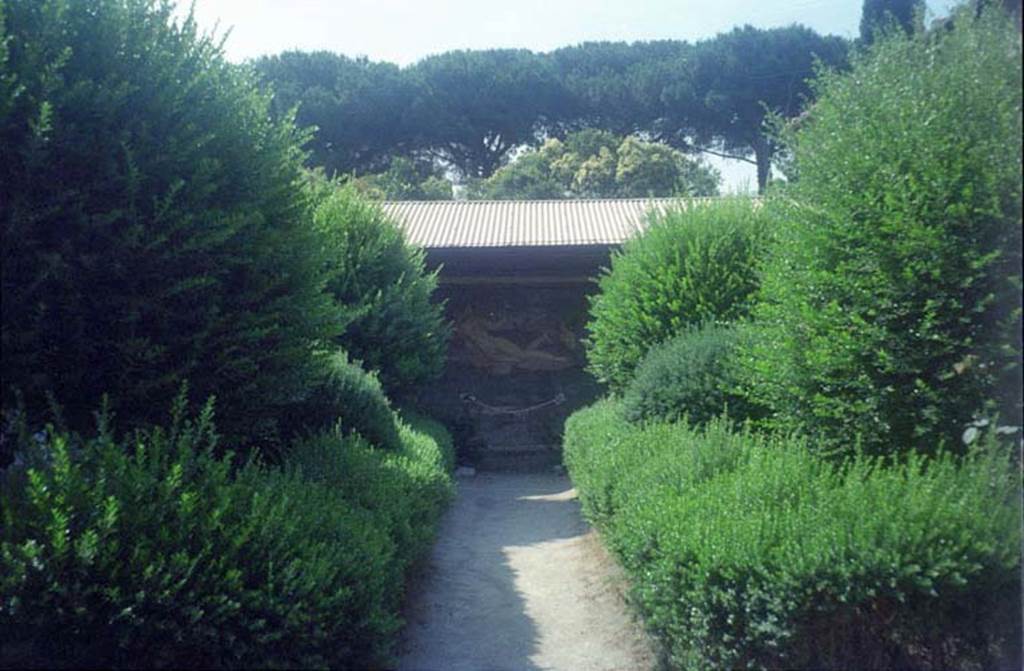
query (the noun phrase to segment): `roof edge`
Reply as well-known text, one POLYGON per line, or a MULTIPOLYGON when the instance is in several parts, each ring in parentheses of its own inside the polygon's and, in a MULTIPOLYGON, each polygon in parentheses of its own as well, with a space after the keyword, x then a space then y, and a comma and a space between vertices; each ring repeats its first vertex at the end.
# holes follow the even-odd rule
MULTIPOLYGON (((383 204, 435 204, 439 205, 464 204, 472 204, 547 203, 572 204, 598 202, 603 203, 622 203, 673 202, 684 201, 688 202, 733 199, 738 196, 701 196, 697 197, 680 196, 676 197, 645 197, 623 198, 563 198, 541 199, 483 199, 419 200, 380 200, 375 202, 383 204)), ((756 196, 745 196, 753 199, 756 196)))

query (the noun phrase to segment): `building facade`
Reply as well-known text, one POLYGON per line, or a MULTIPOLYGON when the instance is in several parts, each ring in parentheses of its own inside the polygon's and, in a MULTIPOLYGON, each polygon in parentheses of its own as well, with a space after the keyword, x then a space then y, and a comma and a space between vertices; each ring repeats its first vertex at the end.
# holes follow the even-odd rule
POLYGON ((687 206, 692 202, 673 199, 599 199, 583 200, 517 201, 385 201, 384 210, 401 225, 411 243, 425 248, 429 267, 440 267, 438 296, 446 302, 446 314, 454 326, 447 365, 442 377, 416 393, 414 404, 447 424, 455 437, 460 463, 499 468, 530 468, 559 463, 563 421, 575 410, 594 401, 603 390, 585 369, 584 338, 590 297, 597 289, 596 278, 609 263, 612 252, 646 226, 649 213, 687 206))

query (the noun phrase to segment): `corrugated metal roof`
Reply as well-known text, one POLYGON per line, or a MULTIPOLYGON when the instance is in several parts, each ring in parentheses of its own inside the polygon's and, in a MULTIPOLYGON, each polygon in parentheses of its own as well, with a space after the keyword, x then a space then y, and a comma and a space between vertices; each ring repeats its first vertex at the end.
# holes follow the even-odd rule
POLYGON ((619 199, 488 201, 385 201, 383 209, 401 225, 412 243, 427 248, 496 247, 521 247, 606 244, 621 244, 646 225, 645 215, 649 210, 666 211, 709 199, 654 198, 650 199, 619 199))

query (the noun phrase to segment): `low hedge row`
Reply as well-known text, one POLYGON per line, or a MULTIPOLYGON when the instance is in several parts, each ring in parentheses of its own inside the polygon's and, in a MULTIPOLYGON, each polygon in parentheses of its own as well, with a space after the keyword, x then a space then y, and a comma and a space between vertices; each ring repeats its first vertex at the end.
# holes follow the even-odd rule
POLYGON ((351 362, 344 350, 318 356, 318 369, 304 393, 288 408, 286 429, 291 436, 328 429, 339 430, 345 434, 356 432, 374 445, 386 449, 397 449, 402 443, 395 414, 376 373, 366 371, 357 363, 351 362))
POLYGON ((633 579, 635 601, 676 668, 1020 668, 1020 483, 1002 450, 992 443, 963 459, 941 454, 931 459, 914 455, 899 463, 859 455, 839 464, 817 457, 802 440, 737 431, 726 420, 713 420, 702 429, 660 422, 636 427, 622 421, 622 407, 614 401, 603 401, 570 417, 566 428, 565 459, 587 515, 599 528, 633 579))
POLYGON ((760 410, 738 391, 740 383, 733 357, 744 332, 735 326, 710 322, 694 327, 688 327, 671 339, 651 348, 637 369, 622 398, 626 418, 633 422, 658 420, 673 421, 686 417, 691 423, 701 424, 722 413, 724 408, 733 419, 756 419, 760 410))
POLYGON ((17 438, 22 463, 6 470, 0 496, 0 664, 9 665, 148 667, 378 667, 386 664, 401 621, 398 614, 407 569, 428 547, 436 519, 450 494, 451 445, 440 426, 412 415, 399 422, 400 445, 394 450, 377 450, 357 434, 320 433, 297 443, 283 466, 272 468, 217 455, 211 405, 195 419, 186 419, 181 401, 170 425, 115 439, 103 414, 98 433, 83 439, 58 430, 32 436, 21 430, 17 438))

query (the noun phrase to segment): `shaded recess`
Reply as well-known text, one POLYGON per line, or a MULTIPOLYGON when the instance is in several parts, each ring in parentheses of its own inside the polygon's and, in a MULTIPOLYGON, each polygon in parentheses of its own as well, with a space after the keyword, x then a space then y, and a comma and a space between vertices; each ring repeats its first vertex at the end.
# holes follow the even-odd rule
POLYGON ((488 469, 529 470, 561 463, 560 445, 564 423, 569 414, 599 398, 603 389, 586 370, 583 344, 589 304, 587 297, 598 289, 594 279, 609 262, 611 251, 644 227, 647 210, 687 206, 690 202, 666 199, 610 199, 581 201, 389 202, 383 208, 404 227, 411 241, 426 248, 428 266, 441 269, 438 298, 446 301, 446 314, 454 326, 446 368, 440 378, 416 391, 412 403, 447 424, 455 438, 460 462, 488 469))
POLYGON ((462 250, 428 250, 428 262, 433 266, 444 263, 437 297, 446 301, 446 313, 453 326, 447 365, 441 377, 418 392, 417 404, 452 428, 461 461, 483 467, 526 469, 559 463, 562 427, 569 414, 599 397, 601 388, 586 370, 582 341, 588 306, 586 296, 597 286, 590 280, 609 256, 608 246, 600 250, 585 248, 519 250, 479 249, 465 256, 462 250))

